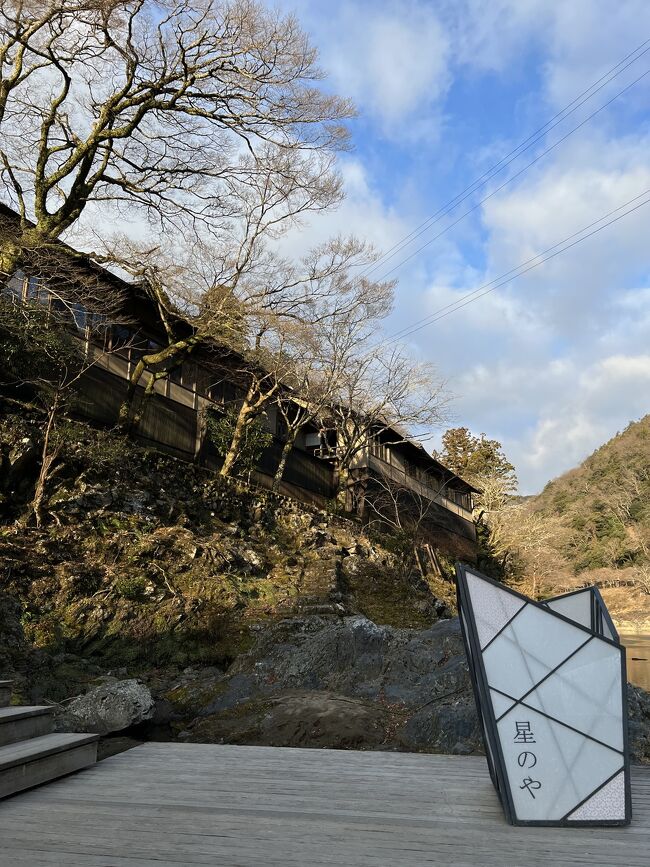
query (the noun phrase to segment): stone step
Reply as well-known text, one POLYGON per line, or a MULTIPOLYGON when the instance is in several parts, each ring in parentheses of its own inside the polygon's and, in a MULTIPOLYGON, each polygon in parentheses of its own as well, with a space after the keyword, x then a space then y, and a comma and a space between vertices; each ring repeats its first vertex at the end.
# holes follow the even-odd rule
POLYGON ((0 680, 0 707, 7 707, 10 703, 12 692, 12 680, 0 680))
POLYGON ((0 798, 49 781, 96 763, 98 734, 55 733, 33 738, 29 740, 0 747, 0 798))
POLYGON ((16 706, 0 708, 0 747, 17 742, 42 736, 51 733, 53 728, 52 708, 45 706, 16 706))

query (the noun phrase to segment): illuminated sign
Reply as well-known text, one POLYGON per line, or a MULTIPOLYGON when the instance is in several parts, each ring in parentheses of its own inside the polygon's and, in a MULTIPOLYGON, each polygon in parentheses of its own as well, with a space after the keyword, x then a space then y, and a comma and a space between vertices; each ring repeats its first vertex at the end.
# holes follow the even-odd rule
POLYGON ((627 711, 625 653, 598 589, 587 588, 538 603, 464 565, 457 566, 458 605, 479 716, 482 723, 489 769, 508 821, 518 825, 622 825, 631 822, 631 807, 627 737, 627 711))

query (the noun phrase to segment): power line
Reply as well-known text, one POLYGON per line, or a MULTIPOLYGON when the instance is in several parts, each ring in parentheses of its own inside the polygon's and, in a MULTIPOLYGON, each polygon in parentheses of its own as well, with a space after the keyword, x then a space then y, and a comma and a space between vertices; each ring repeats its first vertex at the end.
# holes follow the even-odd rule
POLYGON ((613 67, 574 99, 522 142, 488 169, 479 177, 403 238, 382 254, 372 266, 364 270, 358 277, 367 276, 391 259, 454 208, 509 165, 550 131, 574 112, 650 50, 650 39, 647 39, 623 58, 613 67))
POLYGON ((532 166, 567 139, 572 134, 585 125, 595 116, 601 112, 650 73, 650 68, 621 90, 555 142, 543 151, 521 169, 505 181, 498 187, 480 200, 455 220, 405 258, 379 278, 379 282, 383 281, 426 248, 486 202, 519 177, 532 166))
POLYGON ((373 346, 386 345, 410 336, 415 333, 466 306, 498 288, 576 246, 649 203, 650 197, 640 202, 638 200, 650 194, 650 188, 642 193, 602 216, 598 219, 570 235, 538 254, 525 261, 453 302, 440 308, 427 316, 396 332, 384 340, 378 342, 373 346), (636 202, 633 207, 628 207, 636 202), (625 208, 629 209, 621 213, 625 208), (603 225, 597 225, 606 221, 603 225))

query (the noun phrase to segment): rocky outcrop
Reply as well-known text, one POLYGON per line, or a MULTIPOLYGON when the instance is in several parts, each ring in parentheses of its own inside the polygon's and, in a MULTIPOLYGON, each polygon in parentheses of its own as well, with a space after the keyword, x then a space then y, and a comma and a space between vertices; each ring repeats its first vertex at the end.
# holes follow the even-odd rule
POLYGON ((260 636, 254 648, 235 662, 211 699, 178 735, 183 740, 260 743, 291 746, 320 746, 464 753, 481 751, 481 742, 458 620, 441 621, 423 630, 379 626, 363 616, 353 616, 331 624, 317 617, 287 620, 260 636))
MULTIPOLYGON (((193 673, 169 693, 173 705, 182 694, 185 704, 174 727, 178 739, 197 742, 240 743, 281 746, 400 750, 460 754, 483 753, 483 747, 458 619, 440 621, 423 630, 379 626, 363 616, 353 616, 331 624, 318 617, 287 620, 260 634, 255 646, 234 663, 225 675, 195 688, 193 673), (194 709, 196 716, 187 722, 194 709)), ((630 748, 633 762, 650 762, 650 694, 636 687, 629 686, 630 748)))
POLYGON ((0 508, 6 500, 18 499, 25 494, 25 490, 29 488, 30 476, 37 462, 39 448, 32 438, 26 436, 18 439, 12 444, 0 442, 0 508))
POLYGON ((150 691, 143 683, 135 679, 121 680, 111 680, 91 690, 87 693, 73 700, 57 718, 57 728, 61 731, 80 731, 97 733, 102 735, 122 731, 152 718, 154 711, 154 701, 150 691))
POLYGON ((22 614, 21 607, 13 597, 0 590, 0 677, 15 677, 17 669, 22 661, 26 661, 29 656, 33 654, 28 642, 26 641, 20 619, 22 614))

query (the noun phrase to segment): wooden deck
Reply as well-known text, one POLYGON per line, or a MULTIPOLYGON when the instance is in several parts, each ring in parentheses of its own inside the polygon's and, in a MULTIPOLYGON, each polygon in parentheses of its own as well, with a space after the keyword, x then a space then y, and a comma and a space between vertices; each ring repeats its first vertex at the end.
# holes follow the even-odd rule
POLYGON ((616 865, 647 867, 650 862, 650 768, 633 768, 634 821, 627 829, 570 829, 514 828, 505 824, 483 759, 390 753, 174 744, 145 744, 62 780, 0 802, 0 866, 5 867, 79 867, 168 867, 182 865, 218 865, 224 867, 259 865, 354 865, 360 867, 416 867, 432 864, 459 867, 560 867, 564 865, 616 865))

